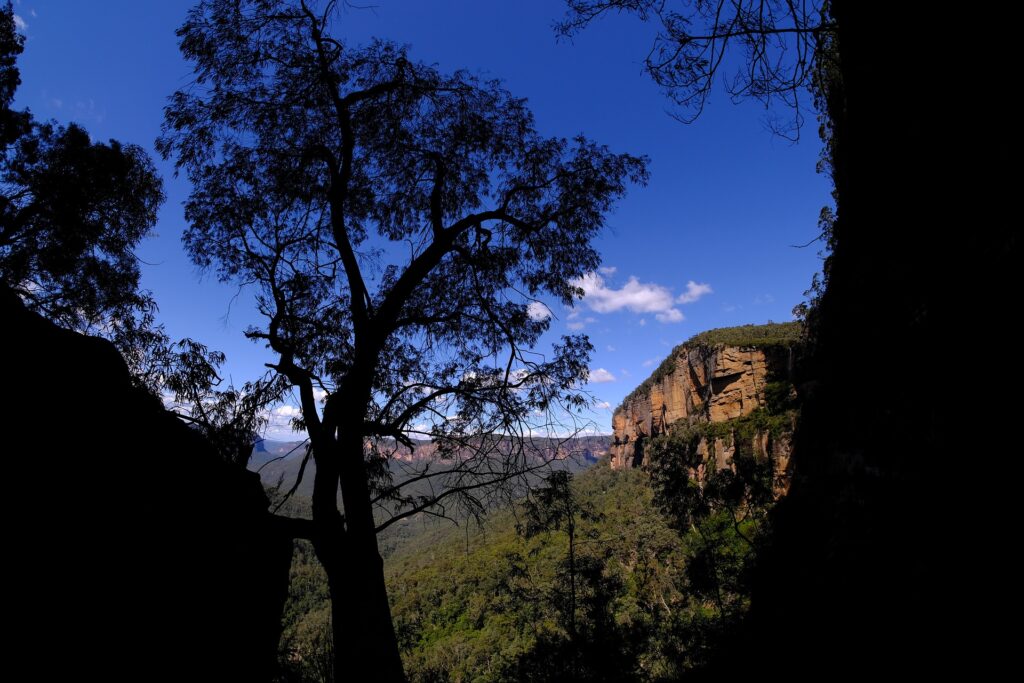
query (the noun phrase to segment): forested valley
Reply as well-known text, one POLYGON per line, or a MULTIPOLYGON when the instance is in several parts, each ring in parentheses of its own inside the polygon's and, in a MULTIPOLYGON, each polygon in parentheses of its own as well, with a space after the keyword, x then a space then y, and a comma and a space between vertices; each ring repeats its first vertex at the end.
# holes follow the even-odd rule
POLYGON ((872 676, 994 678, 1012 653, 1013 567, 1015 375, 1008 342, 1020 256, 1011 177, 1020 137, 1008 101, 1014 80, 1012 23, 989 12, 831 0, 567 0, 547 5, 381 2, 379 9, 341 0, 175 0, 151 5, 113 2, 104 15, 77 3, 0 0, 0 342, 9 517, 9 669, 49 680, 311 682, 833 680, 872 676))

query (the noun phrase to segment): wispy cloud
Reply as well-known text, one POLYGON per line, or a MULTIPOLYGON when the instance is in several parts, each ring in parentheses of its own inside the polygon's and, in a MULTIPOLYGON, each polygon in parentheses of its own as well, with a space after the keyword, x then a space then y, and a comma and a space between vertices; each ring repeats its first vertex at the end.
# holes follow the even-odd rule
POLYGON ((676 302, 680 304, 686 304, 695 302, 705 295, 713 293, 711 286, 706 283, 699 283, 692 280, 688 281, 686 291, 677 298, 676 302))
POLYGON ((589 370, 589 382, 594 384, 599 383, 607 383, 616 381, 615 375, 603 368, 597 368, 589 370))
POLYGON ((16 28, 20 31, 24 32, 28 29, 28 25, 21 16, 15 13, 13 17, 16 28))
POLYGON ((600 409, 606 410, 610 410, 611 406, 610 402, 606 401, 600 401, 595 404, 595 408, 600 409))
POLYGON ((597 269, 601 274, 609 276, 614 275, 617 271, 617 267, 613 266, 604 266, 597 269))
POLYGON ((292 427, 294 418, 301 416, 301 410, 298 406, 287 404, 275 407, 266 414, 267 418, 266 432, 265 437, 273 439, 285 439, 294 438, 296 435, 292 427))
POLYGON ((97 106, 93 99, 89 99, 82 101, 76 101, 73 106, 71 115, 80 120, 84 120, 99 124, 105 120, 105 110, 97 106))

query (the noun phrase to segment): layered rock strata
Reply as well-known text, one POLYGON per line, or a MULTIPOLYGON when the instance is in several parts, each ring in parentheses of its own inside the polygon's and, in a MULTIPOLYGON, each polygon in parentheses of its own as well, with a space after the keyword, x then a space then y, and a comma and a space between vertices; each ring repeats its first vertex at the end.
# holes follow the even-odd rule
MULTIPOLYGON (((613 437, 611 449, 611 465, 613 469, 623 469, 643 465, 646 440, 668 432, 670 426, 682 421, 686 424, 722 423, 744 417, 767 405, 766 391, 771 383, 788 383, 792 362, 791 348, 784 345, 758 346, 700 345, 684 345, 676 348, 656 372, 625 400, 613 415, 613 437)), ((701 439, 698 449, 705 463, 693 473, 701 477, 705 467, 727 467, 736 447, 732 438, 701 439)), ((758 433, 750 445, 755 454, 775 459, 775 469, 783 473, 788 470, 790 438, 771 438, 765 433, 758 433)), ((781 479, 776 488, 785 488, 781 479)))

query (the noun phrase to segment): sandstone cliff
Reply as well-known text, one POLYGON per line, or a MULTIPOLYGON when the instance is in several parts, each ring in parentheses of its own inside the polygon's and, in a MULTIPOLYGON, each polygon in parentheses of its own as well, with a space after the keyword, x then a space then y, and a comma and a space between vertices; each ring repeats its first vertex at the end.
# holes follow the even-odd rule
MULTIPOLYGON (((644 461, 645 445, 649 439, 668 432, 671 427, 695 427, 702 424, 723 424, 724 428, 701 436, 697 449, 703 463, 719 468, 728 466, 737 444, 726 423, 748 416, 760 409, 769 410, 790 397, 793 351, 799 337, 798 323, 786 323, 713 330, 702 334, 675 348, 656 371, 625 399, 613 416, 612 469, 640 466, 644 461)), ((775 459, 775 467, 783 478, 788 465, 790 442, 788 433, 774 434, 756 430, 749 436, 753 452, 775 459)), ((700 476, 704 466, 696 467, 694 474, 700 476)))

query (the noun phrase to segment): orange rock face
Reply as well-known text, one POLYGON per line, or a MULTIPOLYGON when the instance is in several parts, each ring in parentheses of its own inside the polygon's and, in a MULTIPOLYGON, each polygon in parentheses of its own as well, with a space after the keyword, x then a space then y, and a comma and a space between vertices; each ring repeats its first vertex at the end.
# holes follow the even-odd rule
MULTIPOLYGON (((675 352, 672 371, 650 385, 646 393, 631 399, 617 410, 613 416, 612 469, 619 469, 639 466, 643 460, 643 439, 663 433, 675 422, 686 419, 692 422, 721 422, 745 416, 764 404, 769 372, 769 360, 762 349, 720 345, 716 348, 700 347, 690 349, 683 347, 675 352)), ((728 456, 725 448, 715 448, 716 459, 725 460, 728 456)))

